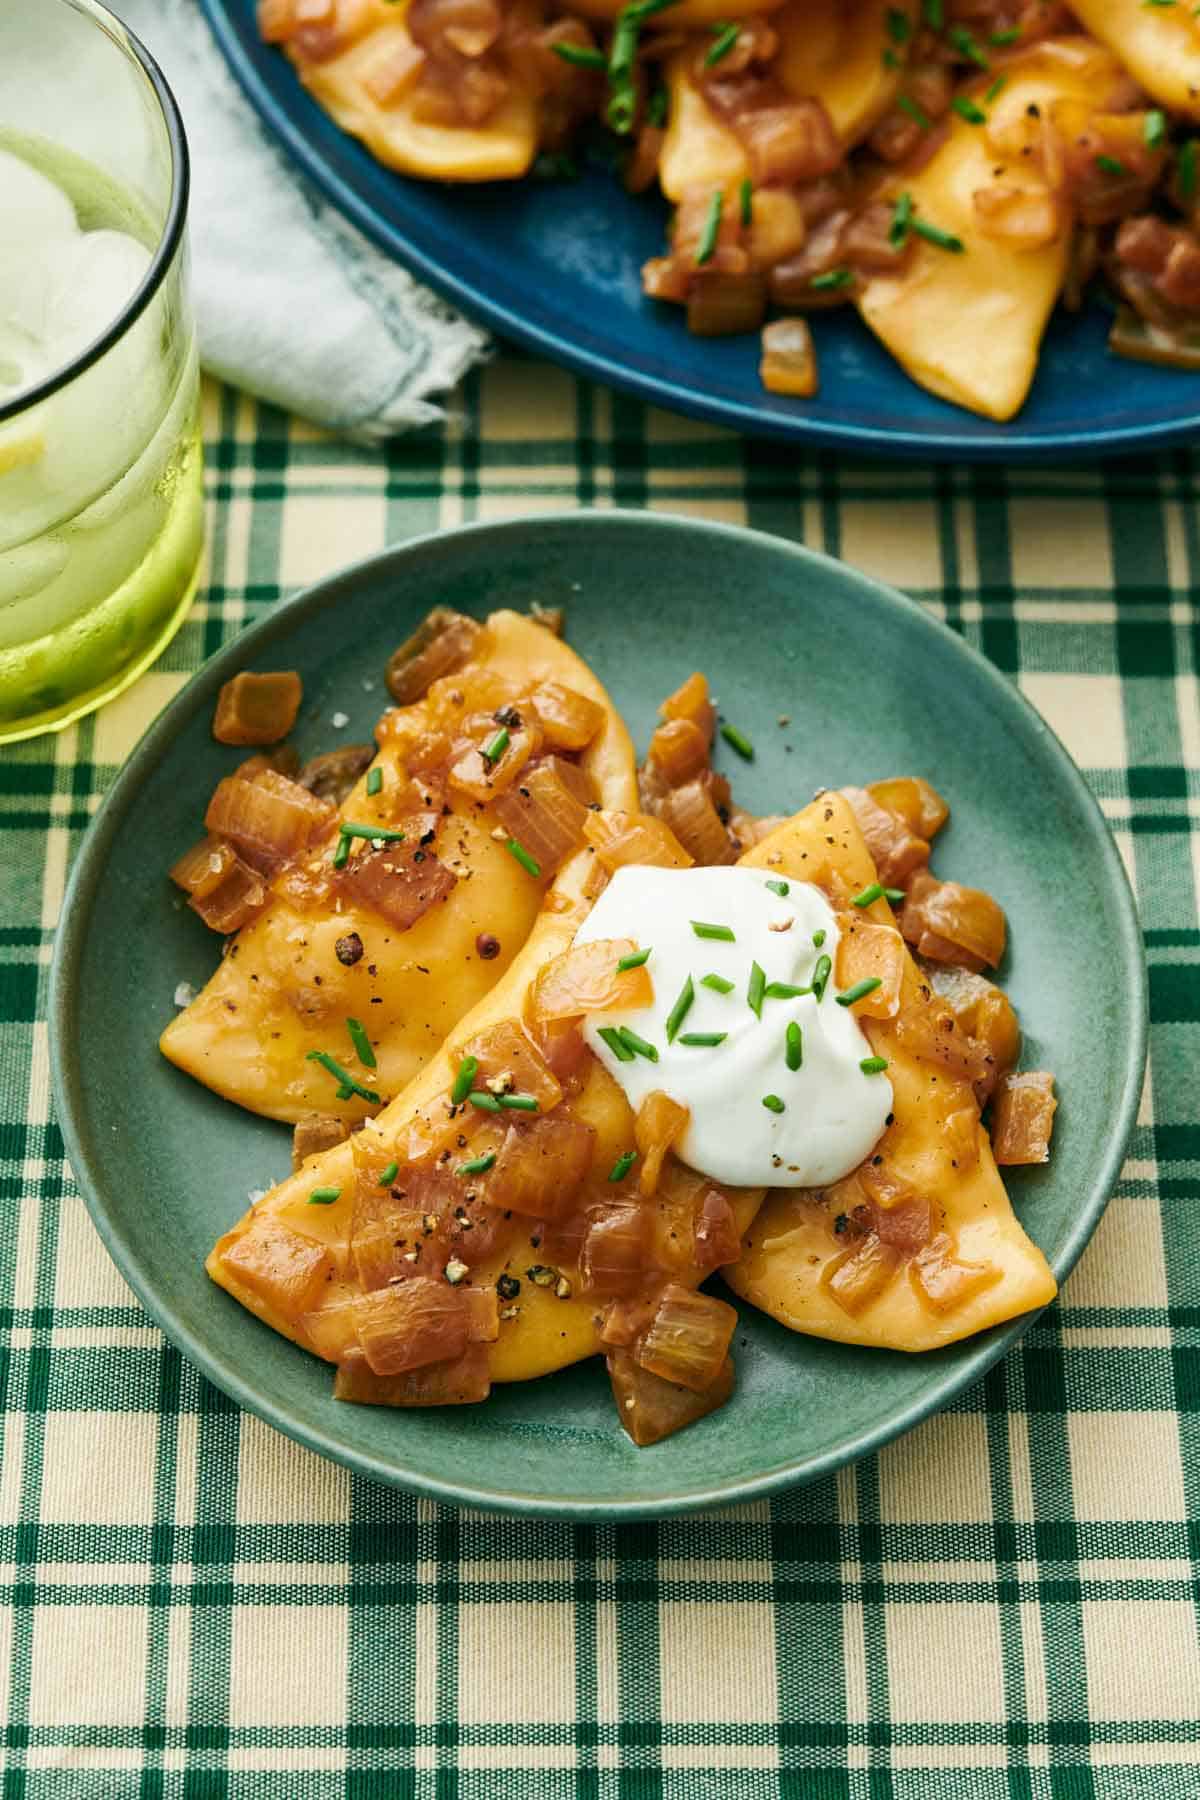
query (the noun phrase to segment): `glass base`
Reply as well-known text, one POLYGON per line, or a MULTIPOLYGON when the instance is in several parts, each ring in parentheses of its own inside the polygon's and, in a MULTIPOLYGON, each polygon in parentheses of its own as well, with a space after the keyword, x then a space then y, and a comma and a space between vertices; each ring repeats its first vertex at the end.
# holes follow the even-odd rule
POLYGON ((0 746, 63 730, 124 692, 151 667, 179 631, 195 597, 200 578, 203 555, 202 547, 178 603, 155 637, 128 666, 118 671, 89 691, 66 700, 59 706, 21 720, 0 723, 0 746))

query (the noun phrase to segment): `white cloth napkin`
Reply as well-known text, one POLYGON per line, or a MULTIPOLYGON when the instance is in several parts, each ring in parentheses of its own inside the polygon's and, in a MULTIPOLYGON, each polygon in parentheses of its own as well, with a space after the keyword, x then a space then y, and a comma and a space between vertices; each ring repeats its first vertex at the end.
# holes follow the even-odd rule
POLYGON ((444 396, 488 350, 488 338, 371 245, 297 170, 265 131, 226 65, 194 0, 115 0, 115 9, 160 63, 180 106, 191 150, 192 184, 189 217, 193 291, 203 363, 214 375, 359 442, 375 442, 444 416, 435 396, 444 396))

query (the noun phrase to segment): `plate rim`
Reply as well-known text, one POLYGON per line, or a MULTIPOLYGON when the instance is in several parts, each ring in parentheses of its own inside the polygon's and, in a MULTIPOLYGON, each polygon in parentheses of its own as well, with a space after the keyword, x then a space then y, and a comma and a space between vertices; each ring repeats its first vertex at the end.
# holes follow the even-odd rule
POLYGON ((1200 434, 1200 407, 1186 415, 1139 425, 1086 429, 1033 433, 1011 423, 1001 427, 1008 435, 992 439, 960 435, 949 426, 924 432, 768 413, 746 402, 705 394, 646 369, 631 368, 618 359, 574 342, 566 328, 558 334, 517 314, 423 251, 383 215, 312 146, 286 105, 277 100, 253 57, 245 51, 229 0, 198 0, 222 56, 263 123, 331 203, 347 216, 371 241, 473 319, 552 362, 610 388, 630 393, 650 404, 752 437, 893 460, 948 459, 981 464, 1044 464, 1066 456, 1090 461, 1176 446, 1200 434))
POLYGON ((1052 1267, 1061 1289, 1109 1204, 1137 1115, 1148 1050, 1148 978, 1136 897, 1102 809, 1064 745, 1019 688, 976 648, 911 597, 818 550, 749 527, 626 508, 582 508, 480 521, 403 540, 324 576, 271 608, 212 655, 158 714, 129 754, 84 834, 71 867, 55 933, 46 1012, 53 1100, 68 1163, 94 1226, 114 1263, 155 1323, 200 1372, 237 1404, 293 1440, 361 1475, 441 1502, 511 1515, 598 1523, 656 1518, 736 1504, 809 1483, 869 1455, 949 1405, 1005 1355, 1041 1315, 1042 1307, 983 1334, 961 1366, 939 1377, 932 1391, 833 1448, 711 1486, 640 1499, 550 1499, 534 1493, 446 1481, 357 1450, 262 1398, 239 1368, 182 1323, 141 1272, 136 1245, 110 1214, 98 1158, 91 1158, 78 1087, 77 975, 92 905, 107 868, 108 852, 149 772, 226 679, 307 618, 336 608, 340 586, 372 578, 451 540, 605 529, 612 522, 648 532, 752 542, 806 569, 830 570, 953 644, 979 679, 1024 712, 1096 835, 1114 899, 1132 1028, 1124 1044, 1120 1098, 1097 1180, 1052 1267))

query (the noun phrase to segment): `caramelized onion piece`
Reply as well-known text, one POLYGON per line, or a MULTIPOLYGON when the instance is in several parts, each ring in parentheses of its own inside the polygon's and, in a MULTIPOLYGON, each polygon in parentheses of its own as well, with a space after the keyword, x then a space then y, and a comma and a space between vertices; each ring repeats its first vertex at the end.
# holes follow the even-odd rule
POLYGON ((602 1297, 616 1297, 630 1294, 640 1283, 643 1277, 648 1243, 648 1221, 645 1211, 637 1205, 618 1205, 590 1221, 579 1255, 579 1267, 585 1293, 602 1297))
POLYGON ((1002 1278, 1003 1270, 995 1264, 962 1261, 955 1256, 953 1240, 945 1233, 939 1233, 927 1246, 917 1252, 909 1265, 909 1278, 915 1293, 930 1310, 941 1315, 952 1312, 980 1291, 994 1285, 1002 1278))
POLYGON ((881 881, 887 887, 904 886, 915 869, 928 862, 929 848, 927 840, 912 829, 904 816, 883 805, 868 790, 849 786, 841 791, 851 807, 881 881))
POLYGON ((686 720, 698 726, 704 736, 706 745, 710 745, 715 732, 716 710, 710 699, 707 678, 696 670, 663 703, 660 709, 661 716, 667 721, 686 720))
POLYGON ((545 964, 534 980, 528 1003, 530 1021, 536 1028, 545 1023, 580 1017, 617 1008, 635 1010, 653 1003, 653 984, 645 966, 624 970, 618 968, 619 961, 635 953, 638 946, 630 938, 577 944, 545 964))
POLYGON ((306 1238, 268 1216, 255 1218, 247 1231, 221 1253, 223 1266, 235 1276, 237 1282, 292 1323, 312 1309, 334 1268, 333 1258, 324 1246, 306 1238))
POLYGON ((963 1083, 973 1085, 986 1079, 991 1069, 987 1050, 959 1027, 952 1009, 925 983, 912 1004, 904 1007, 894 1020, 892 1028, 898 1041, 914 1056, 937 1067, 947 1075, 963 1083))
POLYGON ((445 900, 458 879, 438 858, 432 849, 407 841, 384 842, 378 850, 370 848, 353 856, 338 876, 341 891, 353 904, 369 907, 402 931, 408 929, 436 904, 445 900))
POLYGON ((209 833, 205 838, 184 853, 170 869, 169 878, 189 895, 204 898, 220 886, 237 863, 237 855, 230 843, 209 833))
POLYGON ((988 1074, 975 1088, 981 1102, 990 1093, 1001 1076, 1014 1066, 1020 1051, 1021 1035, 1016 1013, 1004 992, 986 978, 967 969, 930 963, 923 967, 923 975, 940 999, 949 1007, 959 1028, 981 1047, 989 1059, 988 1074))
POLYGON ((1006 938, 1005 913, 987 893, 955 883, 940 881, 924 870, 913 876, 898 922, 905 938, 924 957, 934 961, 953 963, 978 972, 985 966, 997 966, 1004 954, 1006 938))
POLYGON ((333 1388, 334 1399, 353 1403, 399 1407, 439 1406, 477 1403, 487 1398, 490 1391, 489 1357, 486 1343, 470 1343, 459 1356, 394 1375, 380 1376, 373 1372, 362 1350, 351 1350, 338 1365, 333 1388))
POLYGON ((487 1088, 494 1082, 504 1083, 509 1091, 530 1095, 537 1100, 540 1113, 545 1114, 558 1105, 562 1098, 562 1088, 537 1044, 517 1019, 510 1019, 497 1022, 464 1044, 460 1053, 461 1058, 473 1057, 479 1066, 473 1083, 475 1088, 487 1088))
POLYGON ((900 1253, 882 1240, 877 1232, 869 1230, 857 1245, 835 1257, 826 1267, 821 1276, 822 1283, 839 1306, 852 1317, 857 1317, 879 1296, 892 1279, 900 1262, 900 1253))
POLYGON ((701 1393, 717 1379, 726 1360, 738 1316, 732 1305, 674 1282, 663 1289, 652 1322, 634 1353, 640 1366, 663 1379, 701 1393))
POLYGON ((997 1165, 1012 1166, 1043 1164, 1049 1161, 1051 1139, 1057 1103, 1054 1093, 1054 1076, 1046 1070, 1004 1074, 999 1081, 992 1105, 992 1148, 997 1165))
POLYGON ((1058 241, 1066 225, 1066 218, 1057 196, 1045 188, 1035 188, 1003 182, 996 182, 973 192, 973 208, 982 234, 1019 252, 1042 248, 1058 241))
POLYGON ((477 650, 483 628, 475 621, 444 607, 438 607, 431 612, 414 634, 393 653, 387 664, 386 685, 393 700, 400 706, 410 705, 422 699, 434 681, 462 667, 477 650))
POLYGON ((709 790, 703 781, 695 780, 669 791, 660 802, 660 817, 694 863, 703 866, 720 866, 734 863, 737 854, 729 834, 718 813, 709 790))
POLYGON ((551 749, 578 752, 586 748, 599 733, 605 722, 604 709, 600 704, 570 688, 555 682, 546 682, 534 691, 528 704, 543 733, 544 740, 551 749))
POLYGON ((531 721, 508 732, 508 740, 500 754, 493 759, 484 752, 488 744, 495 741, 499 729, 478 745, 464 751, 449 769, 447 780, 451 788, 484 805, 494 800, 511 788, 527 764, 540 751, 542 740, 541 727, 531 721))
POLYGON ((616 1349, 607 1357, 607 1365, 620 1423, 636 1445, 645 1446, 659 1442, 716 1410, 730 1398, 734 1387, 733 1362, 728 1358, 714 1381, 701 1393, 666 1380, 641 1367, 628 1350, 616 1349))
POLYGON ((690 277, 686 302, 688 330, 694 335, 709 337, 744 334, 757 329, 762 324, 767 302, 766 279, 762 272, 747 268, 737 271, 715 268, 699 270, 690 277))
POLYGON ((675 868, 691 867, 694 860, 661 820, 646 814, 617 811, 589 812, 584 827, 585 839, 596 849, 597 859, 609 873, 628 864, 675 868))
POLYGON ((703 729, 696 721, 688 719, 675 719, 666 721, 654 731, 648 747, 648 760, 672 788, 692 779, 708 766, 709 740, 703 729))
POLYGON ((634 1134, 639 1157, 639 1186, 643 1198, 652 1198, 657 1191, 663 1161, 668 1151, 681 1137, 690 1120, 690 1109, 661 1090, 653 1090, 642 1100, 635 1117, 634 1134))
POLYGON ((868 784, 866 791, 881 807, 899 816, 915 835, 930 841, 942 828, 949 818, 949 807, 932 785, 921 777, 895 777, 868 784))
POLYGON ((339 807, 374 759, 375 751, 373 744, 343 746, 310 759, 297 775, 298 784, 321 800, 339 807))
POLYGON ((455 1290, 443 1280, 417 1275, 410 1279, 361 1296, 355 1303, 354 1316, 360 1342, 371 1371, 378 1375, 393 1375, 460 1356, 467 1344, 467 1311, 455 1290))
POLYGON ((555 874, 582 839, 587 806, 567 784, 560 771, 571 766, 553 759, 555 766, 550 763, 541 764, 525 774, 518 785, 511 787, 495 801, 495 814, 500 824, 533 858, 543 875, 555 874))
POLYGON ((761 343, 762 353, 759 365, 759 373, 762 384, 770 392, 805 398, 815 397, 819 389, 819 372, 815 348, 809 324, 802 317, 774 320, 763 329, 761 343))
POLYGON ((292 1149, 292 1169, 297 1171, 307 1159, 346 1141, 350 1134, 349 1122, 336 1115, 311 1112, 297 1122, 293 1130, 292 1149))
POLYGON ((836 977, 838 988, 844 990, 865 979, 878 979, 882 984, 853 1005, 854 1016, 881 1019, 893 1018, 899 1010, 907 954, 899 931, 859 916, 839 915, 840 939, 837 952, 836 977))
POLYGON ((567 1213, 590 1166, 596 1135, 592 1126, 561 1114, 510 1125, 497 1153, 496 1162, 486 1177, 486 1196, 490 1206, 526 1217, 551 1219, 567 1213))
POLYGON ((266 874, 305 850, 315 834, 333 821, 333 810, 296 783, 272 770, 265 770, 249 782, 232 776, 222 780, 214 792, 204 817, 207 830, 230 840, 245 860, 266 874))
POLYGON ((294 726, 302 698, 302 679, 294 670, 259 674, 241 672, 223 685, 220 691, 212 727, 213 737, 221 743, 238 746, 273 744, 287 736, 294 726))
POLYGON ((707 1188, 703 1193, 695 1214, 693 1232, 693 1251, 695 1270, 702 1277, 716 1269, 738 1261, 741 1255, 741 1243, 733 1210, 725 1194, 714 1188, 707 1188))
POLYGON ((217 885, 206 892, 194 894, 188 903, 209 928, 223 934, 228 934, 241 928, 252 920, 265 906, 268 896, 268 889, 262 877, 234 854, 217 885))

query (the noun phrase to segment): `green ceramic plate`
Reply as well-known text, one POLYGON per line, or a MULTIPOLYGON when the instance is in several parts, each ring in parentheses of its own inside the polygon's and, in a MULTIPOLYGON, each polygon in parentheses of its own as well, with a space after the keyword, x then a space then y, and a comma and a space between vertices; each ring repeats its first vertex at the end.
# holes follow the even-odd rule
POLYGON ((280 606, 214 658, 154 724, 122 772, 77 858, 58 937, 51 997, 55 1089, 70 1159, 107 1248, 154 1318, 215 1384, 286 1433, 364 1473, 444 1499, 504 1510, 590 1519, 649 1516, 738 1500, 816 1477, 881 1445, 973 1383, 1015 1340, 1029 1320, 924 1358, 846 1348, 794 1336, 745 1306, 736 1340, 739 1388, 727 1408, 662 1445, 638 1451, 619 1430, 599 1360, 536 1383, 499 1390, 483 1407, 403 1413, 335 1404, 328 1368, 263 1327, 205 1278, 201 1260, 247 1199, 289 1169, 289 1133, 218 1100, 167 1064, 155 1049, 179 981, 201 985, 214 964, 215 941, 166 885, 165 868, 195 838, 204 800, 236 754, 214 743, 209 729, 217 688, 241 667, 298 667, 307 699, 296 737, 305 754, 329 745, 334 711, 350 714, 344 741, 368 738, 382 700, 384 657, 434 603, 481 613, 497 605, 568 604, 570 639, 606 683, 643 747, 659 700, 695 665, 709 672, 727 714, 755 738, 757 761, 736 767, 739 795, 761 812, 798 809, 817 787, 922 771, 950 798, 954 819, 937 846, 940 872, 993 889, 1008 910, 1012 948, 1004 977, 1025 1025, 1027 1064, 1056 1069, 1062 1098, 1051 1166, 1010 1180, 1017 1211, 1062 1280, 1080 1254, 1114 1185, 1140 1090, 1145 1050, 1144 968, 1133 899, 1101 814, 1063 748, 1003 676, 910 601, 819 555, 746 531, 646 515, 598 512, 474 527, 394 548, 280 606))

